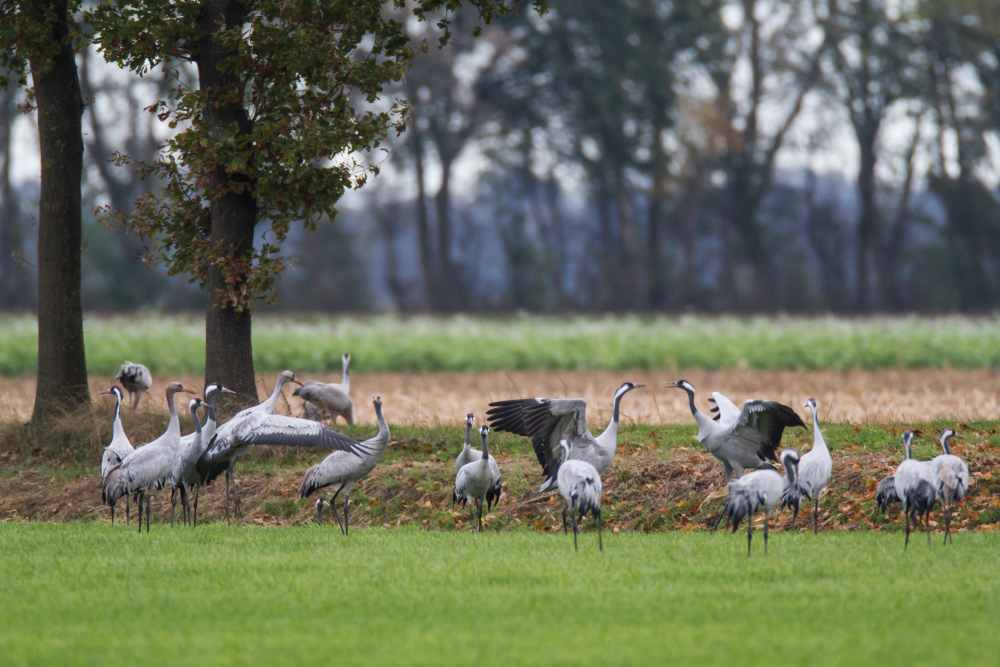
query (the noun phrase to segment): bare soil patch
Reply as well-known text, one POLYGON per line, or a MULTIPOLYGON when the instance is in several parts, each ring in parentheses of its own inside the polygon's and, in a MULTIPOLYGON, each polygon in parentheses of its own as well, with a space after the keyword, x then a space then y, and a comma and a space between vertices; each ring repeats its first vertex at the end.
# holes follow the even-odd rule
MULTIPOLYGON (((377 373, 352 375, 352 395, 357 406, 355 413, 360 424, 374 424, 374 415, 367 400, 374 394, 382 395, 390 423, 434 426, 461 423, 469 411, 481 420, 490 401, 521 397, 584 397, 590 407, 589 416, 594 423, 608 421, 613 392, 624 380, 648 385, 623 400, 624 419, 639 423, 658 424, 689 423, 691 418, 684 392, 662 386, 684 377, 697 387, 700 406, 707 411, 711 391, 721 391, 739 404, 747 398, 765 398, 780 401, 799 409, 810 395, 819 401, 822 420, 855 424, 929 421, 940 418, 957 420, 1000 419, 1000 373, 992 370, 955 370, 949 369, 858 371, 764 371, 735 369, 723 371, 612 371, 445 373, 377 373)), ((35 376, 0 377, 0 422, 29 420, 34 402, 35 376)), ((152 391, 142 399, 146 408, 167 411, 162 391, 168 381, 179 380, 194 388, 203 387, 203 378, 192 376, 155 377, 152 391)), ((300 415, 301 403, 288 388, 278 410, 300 415)), ((111 387, 111 378, 95 376, 90 379, 93 394, 111 387)), ((273 385, 275 374, 262 374, 259 379, 259 394, 265 396, 273 385)), ((340 374, 304 375, 299 378, 339 382, 340 374)))

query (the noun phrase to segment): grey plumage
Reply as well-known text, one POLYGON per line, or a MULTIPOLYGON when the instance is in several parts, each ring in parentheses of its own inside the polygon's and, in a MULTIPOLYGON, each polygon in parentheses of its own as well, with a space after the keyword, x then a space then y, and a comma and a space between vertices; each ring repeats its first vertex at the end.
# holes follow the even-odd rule
POLYGON ((308 470, 300 489, 300 496, 305 499, 320 489, 327 488, 333 490, 334 494, 330 502, 321 497, 316 501, 318 523, 322 526, 322 506, 328 503, 344 535, 349 534, 348 513, 350 493, 355 483, 366 476, 376 467, 389 443, 390 431, 382 412, 381 396, 375 396, 372 401, 376 413, 379 429, 376 435, 366 441, 358 443, 348 451, 334 451, 322 461, 308 470), (335 507, 336 497, 344 492, 343 510, 345 519, 342 524, 335 507))
POLYGON ((612 419, 607 428, 598 436, 593 436, 586 424, 586 402, 582 399, 549 399, 541 398, 508 400, 491 403, 487 414, 490 425, 495 431, 504 431, 530 438, 537 458, 547 478, 538 491, 543 492, 555 485, 558 470, 564 459, 558 442, 565 438, 570 446, 569 459, 588 461, 602 474, 612 462, 616 450, 621 398, 629 391, 644 386, 626 382, 615 391, 612 419))
POLYGON ((343 363, 342 383, 325 383, 309 380, 305 381, 294 391, 293 395, 302 398, 305 402, 303 414, 304 418, 320 420, 327 415, 335 423, 338 417, 344 417, 347 424, 354 425, 353 410, 354 406, 350 394, 350 385, 349 366, 351 358, 351 354, 344 354, 342 359, 343 363))
POLYGON ((690 409, 699 427, 697 438, 713 456, 722 462, 727 483, 731 481, 734 472, 738 478, 745 469, 769 469, 773 467, 768 461, 777 462, 776 454, 785 428, 795 426, 806 427, 801 419, 790 407, 776 402, 751 399, 744 402, 743 407, 737 414, 735 405, 719 393, 712 393, 720 410, 719 421, 714 420, 698 410, 694 401, 695 389, 686 379, 666 386, 683 389, 688 395, 690 409))
POLYGON ((782 499, 783 506, 793 508, 792 530, 793 530, 803 496, 814 501, 814 534, 818 532, 818 501, 823 489, 828 482, 832 471, 832 460, 818 421, 818 411, 815 399, 809 398, 804 406, 811 411, 814 434, 813 448, 799 459, 795 482, 787 488, 782 499))
POLYGON ((150 371, 143 364, 136 364, 126 360, 115 377, 129 393, 132 401, 132 411, 136 409, 144 391, 149 390, 152 384, 152 379, 150 371))
POLYGON ((894 476, 890 476, 878 482, 874 498, 878 509, 883 515, 891 503, 899 502, 900 500, 896 493, 894 476))
POLYGON ((950 522, 952 508, 965 497, 969 484, 970 477, 968 465, 959 457, 951 454, 948 442, 952 437, 963 438, 950 428, 945 428, 940 435, 940 443, 944 452, 931 460, 929 464, 938 476, 938 494, 945 509, 946 518, 945 545, 951 537, 950 522))
POLYGON ((475 533, 477 525, 474 516, 474 510, 478 509, 478 530, 482 531, 482 506, 486 501, 487 494, 500 483, 500 476, 499 469, 490 465, 491 459, 489 455, 488 438, 489 426, 483 425, 480 430, 482 442, 482 453, 479 460, 472 461, 464 465, 456 474, 455 487, 452 499, 460 499, 463 503, 469 503, 470 517, 470 529, 475 533))
POLYGON ((204 426, 200 425, 196 411, 192 409, 195 427, 195 431, 191 434, 182 437, 172 465, 172 506, 175 492, 180 489, 185 524, 196 525, 198 501, 200 495, 201 477, 197 469, 198 461, 207 449, 215 433, 217 425, 214 404, 215 396, 219 393, 235 393, 218 383, 211 383, 205 390, 205 398, 203 404, 206 410, 206 421, 204 426), (189 501, 192 486, 195 490, 193 514, 189 501))
POLYGON ((928 462, 918 461, 912 458, 912 442, 914 435, 913 431, 908 430, 903 433, 905 458, 897 468, 893 476, 894 492, 902 504, 906 520, 906 536, 903 548, 908 548, 911 518, 915 523, 918 517, 923 516, 926 523, 928 542, 930 547, 930 533, 929 514, 933 507, 937 494, 938 479, 936 474, 928 462))
POLYGON ((562 515, 565 535, 567 530, 566 521, 568 512, 571 518, 574 536, 574 548, 578 551, 578 541, 579 523, 587 513, 591 513, 597 522, 599 541, 599 550, 603 551, 601 524, 601 500, 603 492, 602 480, 596 468, 588 462, 577 459, 569 459, 570 445, 566 439, 561 439, 560 446, 563 450, 564 460, 557 473, 557 484, 559 491, 566 503, 562 515))
MULTIPOLYGON (((469 413, 466 418, 466 433, 463 448, 456 458, 456 472, 460 470, 464 465, 482 459, 482 451, 471 447, 471 433, 475 418, 473 414, 469 413)), ((489 457, 490 466, 496 480, 494 485, 486 494, 487 511, 491 510, 494 503, 497 503, 502 491, 502 481, 498 464, 495 457, 489 457)), ((452 500, 458 501, 457 497, 452 500)))
MULTIPOLYGON (((104 450, 101 465, 102 487, 102 501, 110 506, 112 526, 114 525, 115 513, 115 502, 109 502, 103 487, 109 473, 115 468, 120 465, 122 461, 135 451, 123 428, 120 415, 120 411, 123 400, 123 393, 119 387, 115 386, 110 389, 100 393, 114 395, 116 402, 113 423, 113 436, 111 442, 104 450)), ((126 495, 126 517, 128 526, 130 510, 129 502, 130 498, 126 495)))
POLYGON ((748 542, 748 557, 751 553, 753 515, 760 511, 765 512, 764 542, 766 555, 768 540, 770 515, 775 505, 780 501, 785 490, 795 482, 799 456, 797 451, 791 448, 785 448, 781 453, 781 460, 786 470, 786 476, 782 477, 775 469, 754 470, 729 483, 729 499, 713 530, 716 530, 723 519, 732 524, 732 532, 736 532, 741 521, 745 518, 747 522, 748 542))
POLYGON ((137 493, 140 513, 139 531, 142 525, 142 498, 146 498, 146 514, 147 534, 150 528, 151 495, 154 488, 161 488, 171 475, 173 459, 180 442, 180 426, 174 403, 174 395, 179 392, 194 393, 183 387, 182 383, 174 382, 167 387, 166 393, 169 410, 169 419, 166 431, 157 439, 139 448, 123 460, 121 464, 110 471, 104 482, 104 496, 109 503, 113 503, 123 496, 137 493))
POLYGON ((228 522, 231 489, 237 515, 241 515, 240 500, 234 483, 234 472, 235 464, 251 445, 323 447, 330 449, 350 449, 357 441, 313 421, 273 414, 284 385, 289 382, 297 383, 293 371, 287 370, 279 374, 272 394, 262 403, 242 410, 226 423, 218 427, 209 447, 198 461, 197 468, 202 485, 206 485, 222 474, 226 473, 226 513, 228 522))

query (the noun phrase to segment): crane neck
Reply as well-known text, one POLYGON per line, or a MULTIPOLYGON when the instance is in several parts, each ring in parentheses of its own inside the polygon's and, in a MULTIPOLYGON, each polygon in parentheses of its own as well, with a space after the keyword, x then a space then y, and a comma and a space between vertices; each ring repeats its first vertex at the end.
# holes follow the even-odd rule
POLYGON ((482 446, 482 461, 488 462, 489 458, 489 451, 487 438, 486 434, 481 436, 482 446))
POLYGON ((711 432, 718 429, 720 425, 698 409, 695 403, 695 397, 694 392, 684 387, 682 387, 688 396, 689 402, 689 407, 695 419, 699 429, 696 439, 703 443, 711 432))
POLYGON ((912 441, 910 438, 904 438, 904 443, 905 459, 912 459, 911 447, 912 441))
POLYGON ((350 386, 349 366, 350 362, 348 359, 344 359, 343 363, 342 380, 342 386, 344 390, 349 392, 350 386))
POLYGON ((282 391, 283 387, 287 380, 284 376, 280 376, 276 382, 273 392, 263 404, 265 410, 267 414, 273 414, 275 408, 282 391))
POLYGON ((169 411, 169 419, 166 434, 173 439, 179 440, 180 436, 180 429, 179 418, 175 408, 174 398, 178 390, 174 389, 166 392, 169 411))
POLYGON ((466 426, 466 431, 463 449, 463 452, 467 452, 471 446, 471 436, 472 426, 471 422, 467 421, 466 426))
POLYGON ((120 416, 120 410, 122 401, 119 395, 115 392, 116 404, 113 425, 113 440, 117 440, 126 437, 124 431, 120 416))
POLYGON ((812 417, 814 432, 814 436, 813 449, 819 448, 822 449, 828 449, 820 427, 817 411, 814 407, 810 406, 812 417))
POLYGON ((376 414, 379 428, 377 436, 386 438, 388 441, 389 433, 389 428, 382 412, 382 407, 380 403, 376 403, 374 407, 376 414))
POLYGON ((943 450, 946 455, 951 455, 950 448, 948 442, 952 436, 951 434, 945 434, 947 435, 942 435, 941 439, 941 443, 943 450))
POLYGON ((785 457, 783 459, 783 463, 786 470, 787 480, 787 485, 791 485, 794 484, 797 478, 797 465, 793 462, 791 458, 785 457))
POLYGON ((197 412, 197 406, 191 410, 193 418, 195 432, 199 437, 202 432, 202 428, 197 412))

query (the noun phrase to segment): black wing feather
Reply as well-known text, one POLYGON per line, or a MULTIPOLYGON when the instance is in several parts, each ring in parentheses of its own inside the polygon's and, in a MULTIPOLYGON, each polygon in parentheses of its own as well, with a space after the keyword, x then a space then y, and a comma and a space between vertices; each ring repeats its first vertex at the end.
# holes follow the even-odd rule
POLYGON ((486 414, 492 430, 512 433, 530 438, 538 461, 547 476, 556 476, 561 461, 552 453, 550 443, 551 433, 560 420, 549 411, 549 399, 539 398, 500 401, 489 404, 490 409, 486 414))

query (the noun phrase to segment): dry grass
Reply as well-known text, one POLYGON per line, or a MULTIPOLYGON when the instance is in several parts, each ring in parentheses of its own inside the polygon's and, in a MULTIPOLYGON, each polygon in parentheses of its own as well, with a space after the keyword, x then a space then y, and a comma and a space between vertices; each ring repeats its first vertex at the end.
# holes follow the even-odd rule
MULTIPOLYGON (((592 423, 603 423, 610 417, 612 392, 625 380, 649 385, 630 394, 622 404, 626 421, 648 424, 690 423, 691 419, 684 392, 662 386, 683 377, 698 387, 700 404, 704 410, 711 390, 721 391, 739 404, 749 397, 776 399, 798 409, 809 395, 819 400, 822 421, 856 424, 953 420, 1000 419, 1000 373, 989 370, 953 370, 949 369, 861 371, 763 371, 738 369, 722 371, 605 371, 445 373, 377 373, 352 375, 352 394, 357 405, 356 417, 361 425, 375 423, 367 398, 377 393, 383 396, 390 423, 429 426, 460 423, 471 410, 480 420, 490 401, 515 397, 539 396, 556 397, 579 396, 587 399, 592 423)), ((30 418, 34 397, 35 377, 0 377, 0 423, 24 421, 30 418)), ((149 411, 151 421, 167 412, 162 390, 167 378, 155 378, 152 392, 144 398, 142 411, 149 411)), ((301 404, 288 389, 278 411, 300 414, 301 404)), ((261 397, 270 392, 276 374, 263 374, 258 381, 261 397)), ((90 382, 94 394, 111 386, 111 379, 94 376, 90 382)), ((204 379, 193 376, 172 377, 193 388, 201 388, 204 379)), ((339 374, 300 376, 329 382, 340 380, 339 374)))

